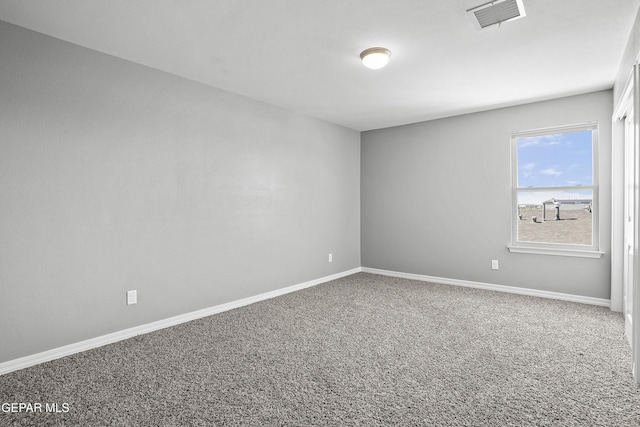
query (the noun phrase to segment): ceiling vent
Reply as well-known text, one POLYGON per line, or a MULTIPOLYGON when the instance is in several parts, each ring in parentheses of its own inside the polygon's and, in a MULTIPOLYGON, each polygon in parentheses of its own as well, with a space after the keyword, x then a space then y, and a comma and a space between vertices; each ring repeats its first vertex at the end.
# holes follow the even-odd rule
POLYGON ((521 0, 496 0, 468 10, 467 11, 471 19, 478 30, 484 29, 488 27, 524 17, 526 14, 521 0))

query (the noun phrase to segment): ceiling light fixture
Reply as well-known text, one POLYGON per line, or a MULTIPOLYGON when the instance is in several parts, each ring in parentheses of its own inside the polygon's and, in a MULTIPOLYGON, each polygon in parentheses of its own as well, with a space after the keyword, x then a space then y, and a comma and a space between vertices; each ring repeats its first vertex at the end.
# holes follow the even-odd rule
POLYGON ((379 69, 383 67, 388 63, 391 53, 388 49, 380 47, 373 47, 365 50, 360 53, 360 57, 363 63, 367 68, 374 69, 379 69))

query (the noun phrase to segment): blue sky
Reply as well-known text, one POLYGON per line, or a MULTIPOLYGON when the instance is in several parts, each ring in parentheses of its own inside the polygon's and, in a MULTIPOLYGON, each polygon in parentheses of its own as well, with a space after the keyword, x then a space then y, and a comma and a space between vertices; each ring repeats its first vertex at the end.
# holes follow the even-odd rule
POLYGON ((581 131, 521 138, 517 138, 518 187, 563 186, 592 185, 592 130, 586 130, 581 131))

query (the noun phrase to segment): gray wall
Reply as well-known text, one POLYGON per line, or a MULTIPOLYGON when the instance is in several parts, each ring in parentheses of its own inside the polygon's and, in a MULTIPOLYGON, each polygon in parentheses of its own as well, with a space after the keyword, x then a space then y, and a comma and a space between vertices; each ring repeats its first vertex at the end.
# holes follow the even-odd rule
POLYGON ((357 132, 257 102, 0 22, 0 362, 154 321, 360 267, 360 136, 357 132), (138 305, 126 307, 125 294, 127 289, 138 289, 138 305), (334 263, 326 261, 329 251, 334 255, 334 263))
POLYGON ((447 278, 521 287, 608 299, 610 293, 611 129, 612 99, 611 90, 584 95, 366 132, 362 134, 361 159, 362 265, 368 267, 447 278), (512 131, 578 123, 587 121, 599 121, 600 175, 600 233, 601 249, 607 253, 601 259, 593 259, 512 253, 507 250, 511 235, 510 136, 512 131), (491 259, 500 260, 500 270, 491 270, 491 259))

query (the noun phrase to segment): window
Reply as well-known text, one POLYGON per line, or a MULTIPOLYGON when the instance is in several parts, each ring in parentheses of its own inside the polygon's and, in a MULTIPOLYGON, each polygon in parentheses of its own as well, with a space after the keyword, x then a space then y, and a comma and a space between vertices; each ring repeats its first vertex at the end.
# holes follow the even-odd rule
POLYGON ((509 247, 510 252, 520 252, 576 256, 599 257, 603 254, 598 251, 598 224, 597 123, 584 124, 520 132, 512 134, 512 243, 509 247))

